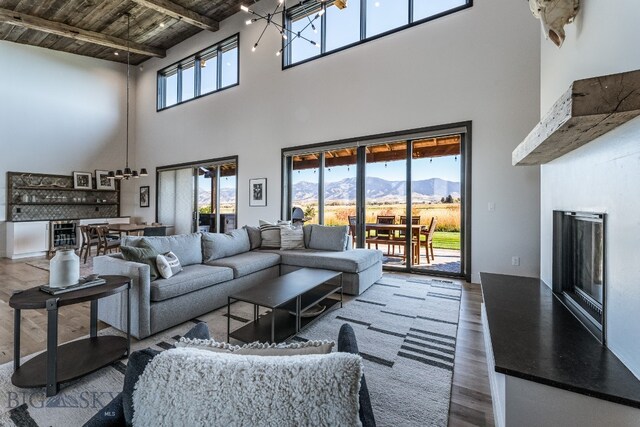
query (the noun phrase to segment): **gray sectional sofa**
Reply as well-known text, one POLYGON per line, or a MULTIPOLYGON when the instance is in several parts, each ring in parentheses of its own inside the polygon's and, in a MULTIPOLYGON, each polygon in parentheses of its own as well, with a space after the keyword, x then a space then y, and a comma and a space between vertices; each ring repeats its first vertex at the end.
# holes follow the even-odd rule
MULTIPOLYGON (((228 296, 235 292, 248 288, 261 282, 305 267, 327 269, 343 272, 344 293, 358 296, 382 276, 382 251, 350 248, 350 238, 343 239, 346 243, 345 249, 332 251, 315 249, 309 237, 314 231, 319 235, 335 235, 335 229, 328 233, 330 227, 315 226, 304 226, 304 248, 289 250, 262 248, 258 239, 261 234, 251 227, 235 230, 230 234, 199 233, 162 237, 127 237, 122 240, 123 245, 136 246, 143 238, 160 253, 173 252, 181 262, 183 271, 167 279, 150 280, 150 265, 127 261, 119 254, 96 257, 94 261, 94 272, 103 275, 124 275, 132 278, 131 303, 131 334, 137 338, 141 339, 226 305, 228 296)), ((126 329, 126 295, 120 294, 99 300, 98 318, 122 331, 126 329)))

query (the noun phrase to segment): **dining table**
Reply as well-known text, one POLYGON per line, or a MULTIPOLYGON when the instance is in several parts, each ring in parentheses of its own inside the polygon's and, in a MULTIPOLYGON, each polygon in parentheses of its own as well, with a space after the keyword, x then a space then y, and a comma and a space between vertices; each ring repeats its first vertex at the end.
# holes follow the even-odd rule
MULTIPOLYGON (((390 238, 380 239, 374 237, 365 239, 368 246, 372 243, 377 244, 384 244, 398 246, 405 246, 405 237, 399 237, 400 232, 406 232, 407 228, 407 224, 393 224, 371 223, 366 223, 365 228, 367 232, 367 236, 371 234, 370 231, 383 232, 388 232, 390 238)), ((420 247, 420 237, 423 226, 419 224, 412 224, 411 226, 413 239, 414 264, 420 264, 420 259, 419 253, 420 247)))
POLYGON ((166 229, 173 226, 167 225, 158 225, 136 224, 109 224, 108 227, 109 231, 112 232, 129 235, 133 233, 133 234, 137 234, 146 230, 164 230, 163 236, 166 234, 166 229))

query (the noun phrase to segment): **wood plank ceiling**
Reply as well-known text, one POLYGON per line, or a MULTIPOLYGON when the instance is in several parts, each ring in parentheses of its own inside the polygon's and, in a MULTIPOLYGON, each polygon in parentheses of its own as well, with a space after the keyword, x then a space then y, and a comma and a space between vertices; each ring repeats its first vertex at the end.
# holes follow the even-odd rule
POLYGON ((118 62, 126 63, 127 13, 131 18, 131 64, 137 65, 153 56, 164 57, 166 50, 203 30, 216 31, 219 22, 238 12, 243 0, 33 0, 0 0, 0 40, 25 44, 118 62))
MULTIPOLYGON (((413 141, 413 159, 461 155, 461 135, 450 135, 440 137, 428 138, 413 141)), ((366 147, 366 163, 386 162, 407 159, 407 141, 400 141, 390 143, 371 146, 366 147)), ((325 151, 325 167, 354 165, 358 162, 356 148, 345 148, 343 149, 325 151)), ((320 152, 293 156, 293 170, 313 169, 318 168, 320 164, 320 152)))

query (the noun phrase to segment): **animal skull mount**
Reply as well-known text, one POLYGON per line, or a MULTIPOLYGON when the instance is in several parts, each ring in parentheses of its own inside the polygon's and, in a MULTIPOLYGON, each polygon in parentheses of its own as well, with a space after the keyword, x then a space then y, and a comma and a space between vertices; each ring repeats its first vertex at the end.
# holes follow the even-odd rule
POLYGON ((560 48, 565 40, 564 26, 574 21, 580 6, 580 0, 529 0, 530 9, 535 17, 541 20, 542 25, 545 38, 549 39, 560 48))

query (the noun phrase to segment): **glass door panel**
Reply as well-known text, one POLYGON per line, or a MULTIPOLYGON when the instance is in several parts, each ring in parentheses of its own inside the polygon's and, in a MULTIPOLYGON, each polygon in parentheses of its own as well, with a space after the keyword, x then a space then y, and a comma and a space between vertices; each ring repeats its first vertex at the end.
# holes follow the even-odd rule
POLYGON ((409 260, 406 253, 406 229, 402 229, 401 225, 402 217, 406 218, 406 205, 407 145, 406 140, 378 145, 366 146, 365 184, 365 247, 379 249, 384 252, 383 265, 388 267, 405 269, 409 260))
POLYGON ((461 187, 462 161, 460 153, 461 134, 413 141, 412 158, 412 199, 411 203, 413 219, 421 225, 420 233, 419 256, 413 266, 414 270, 456 274, 461 274, 461 187))
POLYGON ((216 179, 217 168, 213 167, 199 167, 196 169, 197 173, 197 222, 198 226, 197 231, 204 232, 217 232, 215 220, 216 212, 216 179))
POLYGON ((189 168, 170 170, 159 172, 158 187, 158 209, 157 216, 160 223, 174 226, 174 234, 184 234, 192 232, 194 217, 193 211, 194 205, 195 184, 193 168, 189 168))
POLYGON ((291 209, 299 208, 303 210, 305 222, 307 224, 319 224, 319 180, 321 160, 321 153, 294 156, 292 161, 291 188, 291 209))
POLYGON ((324 225, 334 226, 335 225, 350 225, 349 219, 356 216, 356 188, 357 166, 356 162, 357 152, 357 148, 353 147, 332 151, 325 152, 324 187, 324 225))
POLYGON ((175 169, 167 167, 163 170, 159 167, 157 195, 158 205, 157 220, 163 224, 174 225, 174 234, 185 234, 197 231, 203 232, 222 233, 230 231, 236 228, 237 200, 237 165, 235 161, 194 164, 187 167, 175 169))
POLYGON ((236 164, 234 163, 220 165, 219 195, 220 215, 220 221, 221 227, 220 231, 225 233, 237 228, 236 211, 237 178, 236 173, 236 164))

